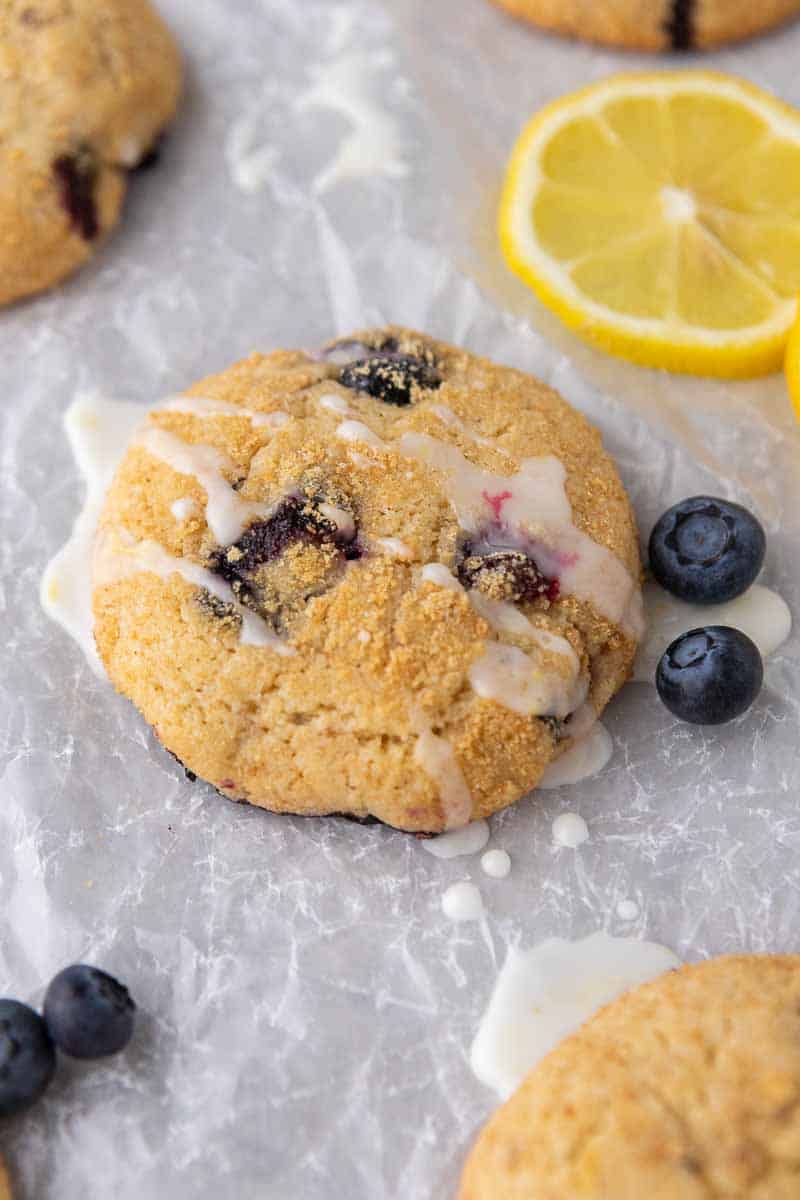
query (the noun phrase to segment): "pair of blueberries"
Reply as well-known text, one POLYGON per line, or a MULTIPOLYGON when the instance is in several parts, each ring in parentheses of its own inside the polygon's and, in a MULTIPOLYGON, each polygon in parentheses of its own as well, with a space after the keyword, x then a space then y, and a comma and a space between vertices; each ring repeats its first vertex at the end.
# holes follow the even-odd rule
POLYGON ((53 1077, 56 1066, 56 1047, 72 1057, 86 1059, 103 1057, 120 1051, 129 1041, 133 1032, 135 1005, 126 988, 111 976, 95 967, 84 964, 75 964, 63 970, 51 981, 45 996, 42 1016, 26 1004, 7 998, 0 999, 0 1116, 9 1116, 27 1109, 42 1095, 53 1077))
MULTIPOLYGON (((744 593, 756 579, 764 562, 766 547, 765 531, 755 517, 740 505, 703 495, 685 500, 668 510, 655 525, 649 541, 650 569, 657 582, 676 597, 696 605, 725 603, 744 593)), ((666 707, 680 719, 697 724, 723 724, 737 717, 751 707, 763 684, 763 664, 758 647, 741 631, 725 626, 707 626, 687 632, 670 645, 657 666, 656 686, 666 707)))

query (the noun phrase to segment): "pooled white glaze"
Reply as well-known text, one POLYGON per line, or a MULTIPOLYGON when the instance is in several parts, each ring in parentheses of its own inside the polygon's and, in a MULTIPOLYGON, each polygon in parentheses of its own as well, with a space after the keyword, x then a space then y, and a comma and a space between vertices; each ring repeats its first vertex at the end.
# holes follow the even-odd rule
POLYGON ((336 527, 339 533, 346 539, 352 539, 355 535, 355 522, 351 513, 346 510, 334 505, 323 503, 318 506, 321 514, 336 527))
POLYGON ((509 875, 511 867, 511 861, 510 857, 506 851, 501 849, 491 849, 483 854, 481 860, 481 866, 484 873, 493 878, 505 878, 509 875))
POLYGON ((197 503, 191 498, 185 497, 176 500, 170 505, 170 510, 174 517, 179 521, 183 521, 197 512, 197 503))
POLYGON ((223 579, 189 560, 172 556, 157 542, 150 540, 137 542, 124 530, 103 530, 96 538, 93 563, 93 578, 96 588, 145 572, 154 574, 166 580, 176 573, 193 585, 206 591, 234 609, 241 619, 240 639, 243 644, 268 647, 284 657, 295 654, 294 649, 281 641, 258 615, 240 604, 233 591, 223 579))
POLYGON ((359 442, 377 448, 386 448, 386 445, 372 429, 362 422, 355 420, 346 420, 338 425, 336 429, 336 436, 342 440, 350 442, 359 442))
POLYGON ((436 837, 422 840, 420 845, 429 853, 438 858, 447 859, 477 853, 487 844, 490 834, 488 822, 484 820, 477 820, 460 829, 456 829, 436 837))
POLYGON ((640 913, 639 905, 632 899, 625 898, 619 901, 616 907, 616 913, 619 919, 627 922, 632 921, 637 919, 640 913))
POLYGON ((468 461, 458 448, 422 433, 405 433, 395 443, 402 454, 442 471, 446 478, 446 492, 462 529, 482 538, 492 549, 527 547, 545 576, 558 579, 561 592, 592 602, 599 612, 634 637, 642 636, 643 624, 640 587, 616 556, 575 527, 565 488, 566 473, 563 464, 553 456, 525 459, 514 476, 502 476, 480 469, 468 461))
POLYGON ((408 545, 399 538, 391 537, 379 537, 375 539, 375 545, 380 548, 390 557, 405 561, 413 559, 414 552, 408 545))
POLYGON ((433 733, 421 710, 414 710, 411 715, 417 737, 413 758, 437 787, 444 811, 446 830, 459 829, 466 825, 472 813, 472 797, 460 766, 450 743, 445 739, 433 733))
POLYGON ((424 564, 420 572, 420 577, 424 580, 442 588, 456 592, 464 592, 463 587, 445 564, 436 562, 424 564))
POLYGON ((41 581, 40 600, 47 614, 67 631, 80 646, 95 674, 102 677, 105 673, 94 643, 92 608, 92 582, 89 567, 97 524, 106 492, 114 473, 126 450, 131 436, 144 419, 147 411, 143 406, 108 399, 95 392, 80 393, 64 415, 64 426, 72 452, 85 484, 86 492, 83 506, 74 523, 69 540, 48 564, 41 581))
POLYGON ((138 434, 135 443, 180 474, 194 477, 206 492, 205 518, 214 538, 223 545, 235 542, 241 535, 246 525, 255 518, 267 518, 273 510, 271 506, 243 500, 233 488, 223 472, 236 470, 227 455, 215 447, 203 444, 190 444, 163 429, 150 425, 138 434))
POLYGON ((555 818, 552 824, 552 834, 554 843, 559 846, 574 849, 588 840, 589 836, 589 830, 585 821, 579 814, 569 812, 561 814, 555 818))
POLYGON ((549 939, 526 951, 510 949, 471 1049, 470 1062, 475 1075, 504 1099, 511 1095, 531 1068, 564 1037, 575 1030, 597 1010, 626 991, 682 964, 669 949, 651 942, 615 938, 600 931, 580 941, 571 942, 558 938, 549 939))
POLYGON ((678 599, 652 581, 644 587, 644 601, 647 620, 647 633, 638 653, 634 667, 634 680, 653 683, 659 660, 671 642, 684 633, 703 626, 722 625, 739 629, 753 640, 764 658, 773 653, 789 638, 792 626, 791 612, 782 597, 768 588, 755 584, 733 601, 717 605, 690 605, 678 599))
POLYGON ((392 68, 394 59, 388 51, 357 51, 341 54, 313 69, 311 87, 299 95, 296 104, 297 111, 322 110, 337 113, 349 123, 350 131, 342 136, 335 157, 314 177, 313 186, 315 193, 324 194, 342 181, 378 174, 395 181, 408 175, 408 167, 402 152, 402 139, 399 124, 374 100, 369 82, 377 70, 392 68))
POLYGON ((479 889, 472 883, 465 881, 460 881, 447 888, 442 897, 442 910, 449 919, 455 922, 474 921, 482 919, 485 914, 485 910, 479 889))
POLYGON ((613 753, 613 740, 603 724, 595 721, 587 734, 575 743, 548 767, 537 785, 541 789, 547 790, 576 783, 599 774, 609 762, 613 753))
POLYGON ((176 396, 167 399, 151 410, 155 412, 174 412, 192 415, 199 419, 210 419, 221 416, 233 416, 249 420, 253 427, 277 430, 283 427, 293 419, 288 413, 281 411, 266 413, 221 401, 202 397, 176 396))
POLYGON ((338 394, 326 393, 319 397, 317 401, 320 407, 333 412, 341 416, 348 416, 351 411, 345 397, 338 394))
POLYGON ((515 646, 499 642, 491 642, 486 645, 482 655, 472 663, 468 672, 469 681, 476 694, 484 699, 491 700, 521 715, 550 715, 562 718, 570 714, 585 698, 588 681, 571 673, 566 677, 515 646))

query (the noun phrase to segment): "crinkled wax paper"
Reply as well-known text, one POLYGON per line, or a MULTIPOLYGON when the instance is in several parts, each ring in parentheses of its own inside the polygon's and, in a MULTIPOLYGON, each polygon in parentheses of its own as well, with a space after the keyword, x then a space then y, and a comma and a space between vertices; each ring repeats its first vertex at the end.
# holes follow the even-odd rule
MULTIPOLYGON (((771 535, 765 578, 800 612, 798 440, 780 379, 728 386, 647 372, 597 355, 560 328, 502 268, 493 241, 494 202, 503 162, 522 120, 545 100, 642 59, 554 41, 515 24, 482 0, 160 0, 187 54, 188 94, 159 168, 135 180, 123 226, 89 268, 57 291, 0 315, 2 467, 0 746, 0 992, 38 1002, 50 975, 72 959, 98 961, 130 984, 142 1013, 134 1043, 122 1057, 90 1066, 65 1062, 43 1103, 0 1129, 22 1200, 149 1200, 441 1198, 452 1194, 465 1149, 495 1100, 468 1070, 467 1049, 508 945, 605 929, 660 940, 688 959, 734 949, 797 949, 800 914, 798 767, 800 644, 795 636, 768 665, 766 689, 749 717, 711 733, 674 722, 647 685, 630 685, 607 713, 616 753, 601 777, 527 800, 492 820, 492 845, 510 850, 513 870, 505 881, 482 876, 478 857, 439 861, 403 834, 336 821, 280 818, 231 804, 184 777, 128 703, 92 675, 75 645, 41 613, 36 590, 44 564, 66 537, 82 496, 60 421, 77 388, 146 403, 256 348, 312 346, 353 326, 400 320, 544 376, 599 424, 631 490, 643 531, 667 504, 703 488, 755 505, 771 535), (440 912, 443 887, 463 877, 480 884, 488 922, 453 925, 440 912), (580 811, 592 835, 578 850, 553 848, 550 823, 563 810, 580 811), (624 926, 614 913, 622 896, 639 902, 640 918, 624 926)), ((800 27, 709 59, 800 103, 800 27)))

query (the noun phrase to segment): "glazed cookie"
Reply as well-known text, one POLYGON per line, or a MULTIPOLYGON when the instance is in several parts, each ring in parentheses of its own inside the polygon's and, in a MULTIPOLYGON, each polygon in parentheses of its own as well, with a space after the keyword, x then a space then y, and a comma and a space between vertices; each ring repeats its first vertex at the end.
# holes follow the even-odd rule
POLYGON ((160 132, 174 115, 181 85, 181 65, 172 36, 146 0, 0 0, 0 305, 50 287, 82 265, 117 222, 127 187, 127 174, 153 151, 160 132))
POLYGON ((531 377, 409 331, 389 328, 358 334, 314 357, 300 352, 257 354, 151 410, 110 487, 98 534, 94 568, 95 637, 110 678, 150 721, 163 742, 188 768, 229 796, 277 811, 374 817, 405 830, 435 832, 507 807, 534 786, 549 762, 592 722, 629 675, 642 624, 637 534, 630 504, 597 432, 553 391, 531 377))
POLYGON ((614 1001, 546 1057, 484 1128, 464 1170, 459 1200, 608 1200, 708 1200, 709 1196, 739 1200, 795 1200, 800 1192, 800 956, 725 956, 672 972, 614 1001))
POLYGON ((800 0, 765 0, 755 5, 749 0, 493 0, 514 15, 552 31, 610 45, 633 49, 668 50, 703 49, 747 38, 774 27, 800 13, 800 0))

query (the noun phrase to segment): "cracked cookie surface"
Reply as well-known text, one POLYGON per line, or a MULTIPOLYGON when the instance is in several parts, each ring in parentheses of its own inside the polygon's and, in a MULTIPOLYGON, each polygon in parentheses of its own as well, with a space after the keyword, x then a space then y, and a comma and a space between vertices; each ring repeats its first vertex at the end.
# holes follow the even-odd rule
POLYGON ((707 49, 728 42, 742 40, 770 29, 800 13, 800 0, 767 0, 756 6, 749 0, 492 0, 500 7, 547 30, 592 41, 634 49, 661 50, 707 49))
POLYGON ((127 186, 127 173, 147 160, 159 136, 175 113, 181 85, 181 67, 176 45, 156 11, 143 0, 0 0, 0 304, 6 304, 50 287, 81 266, 118 222, 127 186))
POLYGON ((482 1131, 465 1167, 458 1200, 558 1200, 577 1196, 587 1200, 704 1200, 723 1196, 732 1200, 794 1200, 800 1190, 800 955, 722 957, 671 972, 613 1002, 547 1055, 482 1131))
POLYGON ((112 482, 98 532, 94 568, 95 637, 109 675, 187 768, 229 796, 277 811, 374 817, 405 830, 435 832, 497 811, 531 790, 550 761, 597 715, 628 676, 641 626, 637 531, 627 497, 596 430, 539 380, 410 331, 392 327, 341 339, 321 354, 280 352, 250 357, 150 410, 112 482))

